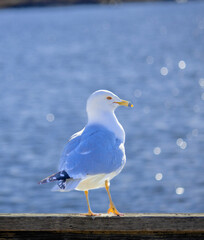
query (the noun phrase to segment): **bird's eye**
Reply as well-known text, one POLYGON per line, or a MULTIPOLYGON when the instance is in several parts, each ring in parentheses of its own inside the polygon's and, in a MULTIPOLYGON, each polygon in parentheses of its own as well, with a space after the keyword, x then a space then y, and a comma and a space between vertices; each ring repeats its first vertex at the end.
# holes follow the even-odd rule
POLYGON ((110 100, 113 98, 109 96, 105 99, 110 100))

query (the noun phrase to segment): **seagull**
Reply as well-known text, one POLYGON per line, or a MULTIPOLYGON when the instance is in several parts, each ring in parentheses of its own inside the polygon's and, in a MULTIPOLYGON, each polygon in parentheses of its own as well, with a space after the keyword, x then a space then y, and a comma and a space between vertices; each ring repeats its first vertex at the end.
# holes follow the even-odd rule
POLYGON ((65 146, 60 160, 59 169, 60 171, 40 181, 39 184, 51 182, 57 182, 56 186, 52 189, 55 191, 69 191, 74 190, 84 191, 86 198, 89 212, 84 215, 91 216, 95 216, 96 214, 92 212, 89 202, 88 191, 92 189, 105 188, 108 194, 110 205, 108 212, 109 213, 120 216, 121 214, 116 208, 112 200, 109 188, 110 186, 110 180, 120 173, 126 163, 125 146, 124 148, 125 138, 125 132, 122 126, 119 122, 115 114, 115 110, 120 106, 133 107, 131 103, 125 100, 120 99, 117 95, 107 90, 98 90, 91 94, 87 101, 86 109, 88 117, 88 123, 82 130, 72 135, 71 137, 65 146))

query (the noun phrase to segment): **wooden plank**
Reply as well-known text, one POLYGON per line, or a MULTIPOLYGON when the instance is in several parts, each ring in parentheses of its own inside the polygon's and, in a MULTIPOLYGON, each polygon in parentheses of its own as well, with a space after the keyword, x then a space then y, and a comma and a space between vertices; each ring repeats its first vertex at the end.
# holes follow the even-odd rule
POLYGON ((0 8, 19 7, 29 7, 52 6, 60 6, 75 4, 91 4, 89 3, 96 4, 107 4, 125 2, 134 2, 157 1, 155 0, 113 0, 115 1, 111 0, 0 0, 0 8))
POLYGON ((0 214, 0 239, 20 239, 24 236, 28 239, 96 239, 157 239, 204 239, 204 214, 126 214, 122 217, 112 216, 104 214, 96 217, 88 217, 77 214, 0 214))

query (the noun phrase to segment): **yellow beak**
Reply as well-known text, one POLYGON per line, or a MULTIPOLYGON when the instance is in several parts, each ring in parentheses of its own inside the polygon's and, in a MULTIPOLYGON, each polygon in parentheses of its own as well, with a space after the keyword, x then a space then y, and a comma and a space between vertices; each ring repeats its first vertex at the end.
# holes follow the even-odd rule
POLYGON ((133 107, 133 104, 132 103, 125 100, 121 100, 120 102, 114 102, 116 103, 123 106, 129 107, 133 107))

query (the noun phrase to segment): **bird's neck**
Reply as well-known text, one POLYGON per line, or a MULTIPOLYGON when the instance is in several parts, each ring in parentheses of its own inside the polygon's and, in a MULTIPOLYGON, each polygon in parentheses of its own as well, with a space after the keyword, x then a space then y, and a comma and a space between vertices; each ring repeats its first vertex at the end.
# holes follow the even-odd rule
POLYGON ((111 131, 115 134, 116 138, 120 139, 123 142, 125 142, 125 134, 124 130, 122 126, 119 122, 116 116, 115 115, 114 111, 110 112, 111 111, 98 111, 98 112, 91 113, 93 112, 88 112, 88 125, 95 124, 99 124, 105 127, 110 131, 111 131))

